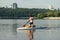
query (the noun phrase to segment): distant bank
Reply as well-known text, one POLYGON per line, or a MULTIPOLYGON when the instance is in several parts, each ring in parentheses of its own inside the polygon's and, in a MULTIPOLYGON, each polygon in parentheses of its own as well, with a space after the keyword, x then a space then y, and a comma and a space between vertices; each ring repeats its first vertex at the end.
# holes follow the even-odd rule
MULTIPOLYGON (((60 20, 60 17, 44 17, 43 20, 60 20)), ((29 19, 29 17, 22 17, 16 18, 18 17, 12 18, 4 17, 6 18, 3 17, 1 18, 0 19, 29 19)), ((34 17, 34 19, 38 19, 40 18, 34 17)))
POLYGON ((57 20, 60 20, 60 17, 46 17, 42 19, 51 20, 55 20, 53 19, 57 20))
MULTIPOLYGON (((0 17, 0 19, 29 19, 29 17, 0 17)), ((39 19, 36 17, 34 17, 34 19, 39 19)))

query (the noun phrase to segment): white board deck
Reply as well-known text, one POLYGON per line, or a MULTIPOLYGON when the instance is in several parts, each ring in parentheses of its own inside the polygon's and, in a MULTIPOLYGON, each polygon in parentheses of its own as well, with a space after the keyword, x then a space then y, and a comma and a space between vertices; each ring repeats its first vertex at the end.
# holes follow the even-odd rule
POLYGON ((29 30, 40 29, 46 29, 48 27, 39 27, 31 28, 19 27, 21 28, 17 28, 17 30, 29 30))

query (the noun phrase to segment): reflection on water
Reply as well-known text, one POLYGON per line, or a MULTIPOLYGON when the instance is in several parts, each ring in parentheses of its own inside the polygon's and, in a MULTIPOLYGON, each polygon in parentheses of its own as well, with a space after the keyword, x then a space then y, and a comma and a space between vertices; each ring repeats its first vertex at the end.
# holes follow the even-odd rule
POLYGON ((17 35, 16 29, 17 27, 12 26, 14 25, 8 25, 4 24, 6 25, 0 25, 0 40, 12 40, 16 38, 16 33, 17 35))
MULTIPOLYGON (((23 27, 21 26, 27 22, 26 20, 0 20, 0 40, 29 40, 28 35, 28 33, 24 32, 26 31, 21 30, 18 32, 15 30, 19 27, 23 27)), ((34 34, 34 39, 32 40, 60 40, 60 20, 34 20, 34 25, 35 23, 36 27, 41 27, 39 26, 46 27, 56 27, 58 29, 47 29, 49 30, 42 29, 44 30, 40 29, 35 31, 34 34)))

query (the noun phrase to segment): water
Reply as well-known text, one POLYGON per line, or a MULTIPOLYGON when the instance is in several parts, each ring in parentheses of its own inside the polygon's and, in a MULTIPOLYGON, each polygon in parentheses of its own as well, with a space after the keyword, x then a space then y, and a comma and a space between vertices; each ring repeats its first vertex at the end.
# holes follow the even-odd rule
MULTIPOLYGON (((28 21, 27 20, 17 19, 19 20, 7 19, 0 19, 0 40, 29 40, 28 33, 26 33, 26 32, 22 30, 18 31, 16 31, 16 28, 24 26, 22 25, 24 24, 28 21)), ((36 27, 41 27, 39 26, 46 27, 56 27, 58 29, 47 29, 49 30, 42 29, 36 30, 34 33, 34 39, 32 40, 60 40, 60 27, 59 29, 60 25, 60 20, 34 20, 34 25, 35 23, 36 27)))

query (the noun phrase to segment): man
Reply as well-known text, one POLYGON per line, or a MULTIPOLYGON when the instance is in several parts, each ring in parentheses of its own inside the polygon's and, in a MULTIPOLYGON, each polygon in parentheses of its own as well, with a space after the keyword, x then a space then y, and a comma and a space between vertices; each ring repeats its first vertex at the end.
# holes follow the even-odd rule
MULTIPOLYGON (((33 27, 33 18, 31 14, 29 18, 30 26, 32 29, 33 27)), ((33 38, 33 30, 29 30, 29 40, 32 40, 33 38)))
MULTIPOLYGON (((33 18, 31 14, 29 17, 29 18, 28 22, 24 25, 24 28, 26 24, 29 23, 29 27, 32 28, 34 27, 33 22, 33 18)), ((29 40, 32 40, 33 38, 33 30, 29 30, 29 40)))

